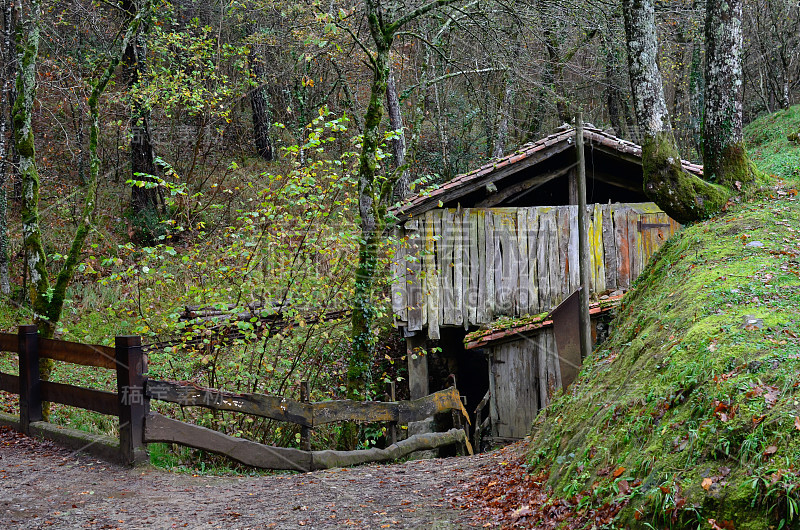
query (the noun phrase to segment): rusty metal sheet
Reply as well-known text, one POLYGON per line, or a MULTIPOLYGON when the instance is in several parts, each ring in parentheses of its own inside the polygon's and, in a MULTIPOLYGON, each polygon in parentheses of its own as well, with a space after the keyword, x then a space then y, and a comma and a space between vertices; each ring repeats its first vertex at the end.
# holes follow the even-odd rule
POLYGON ((562 386, 565 390, 577 376, 580 370, 582 361, 581 356, 579 324, 579 299, 579 289, 576 290, 552 311, 548 317, 548 321, 552 318, 561 375, 562 386))

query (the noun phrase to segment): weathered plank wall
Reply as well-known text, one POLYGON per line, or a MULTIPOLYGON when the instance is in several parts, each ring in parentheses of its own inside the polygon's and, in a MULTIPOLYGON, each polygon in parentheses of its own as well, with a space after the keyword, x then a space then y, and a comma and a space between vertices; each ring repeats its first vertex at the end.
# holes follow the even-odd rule
MULTIPOLYGON (((410 331, 418 331, 427 327, 429 338, 439 339, 439 326, 468 326, 488 323, 500 316, 521 316, 550 310, 577 288, 579 283, 578 262, 577 206, 477 209, 436 209, 408 222, 395 233, 398 241, 393 263, 392 305, 396 322, 410 331)), ((647 260, 680 226, 652 203, 590 205, 591 291, 597 293, 612 289, 627 289, 640 273, 647 260)))
POLYGON ((561 385, 558 355, 552 328, 548 328, 527 336, 522 340, 512 341, 489 347, 490 373, 490 413, 492 429, 492 436, 503 438, 522 438, 528 434, 530 427, 538 412, 548 404, 551 396, 561 385))

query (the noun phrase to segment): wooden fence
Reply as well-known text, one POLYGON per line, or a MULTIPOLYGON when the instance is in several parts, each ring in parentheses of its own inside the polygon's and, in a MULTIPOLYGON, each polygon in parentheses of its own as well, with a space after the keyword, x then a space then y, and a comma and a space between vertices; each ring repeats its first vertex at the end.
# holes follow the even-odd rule
MULTIPOLYGON (((472 454, 466 431, 458 428, 443 432, 416 435, 392 444, 388 448, 350 451, 310 451, 309 431, 318 426, 334 422, 386 422, 393 426, 423 420, 441 412, 451 412, 469 420, 458 391, 453 387, 413 401, 371 402, 341 401, 309 402, 307 385, 300 401, 260 394, 240 394, 196 386, 190 383, 147 379, 147 362, 138 336, 117 336, 114 348, 38 338, 36 326, 20 326, 18 334, 0 333, 0 351, 18 353, 19 376, 0 372, 0 390, 20 395, 20 415, 18 428, 27 434, 48 437, 55 429, 42 420, 42 402, 53 402, 119 417, 120 440, 116 448, 118 459, 129 465, 147 459, 146 443, 157 442, 174 443, 221 454, 248 465, 265 468, 306 471, 396 459, 415 451, 457 444, 472 454), (272 447, 169 418, 150 410, 151 399, 191 407, 198 406, 219 411, 233 411, 297 424, 302 428, 303 449, 272 447), (39 380, 39 359, 47 359, 117 370, 117 393, 39 380)), ((80 449, 87 445, 85 437, 62 433, 56 438, 80 449)), ((96 439, 88 443, 96 447, 96 439)))
MULTIPOLYGON (((56 431, 43 422, 42 402, 53 402, 119 417, 119 433, 118 456, 121 461, 129 464, 146 459, 143 443, 143 424, 146 411, 146 404, 141 393, 137 396, 136 389, 143 389, 145 385, 147 366, 141 347, 141 338, 137 336, 118 336, 115 340, 115 348, 39 338, 36 325, 19 326, 18 334, 0 333, 0 351, 17 353, 19 361, 19 375, 0 373, 0 390, 18 394, 20 398, 19 430, 30 435, 43 434, 56 431), (51 359, 57 361, 116 370, 117 380, 117 393, 40 380, 39 359, 51 359)), ((86 439, 74 437, 73 446, 87 443, 86 439)), ((65 432, 58 438, 70 438, 69 434, 65 432)))
MULTIPOLYGON (((516 317, 549 311, 576 289, 579 283, 577 219, 577 206, 431 210, 418 218, 409 220, 396 232, 399 242, 394 259, 392 303, 396 324, 418 332, 427 326, 429 338, 439 339, 439 326, 481 326, 501 316, 516 317)), ((610 204, 590 206, 590 228, 591 293, 599 293, 611 289, 627 289, 640 273, 650 257, 680 226, 652 203, 641 204, 610 204)))

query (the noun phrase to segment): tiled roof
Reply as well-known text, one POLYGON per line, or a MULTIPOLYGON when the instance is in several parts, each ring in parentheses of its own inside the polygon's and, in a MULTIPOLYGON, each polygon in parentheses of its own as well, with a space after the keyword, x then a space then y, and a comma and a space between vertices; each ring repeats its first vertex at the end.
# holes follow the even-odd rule
MULTIPOLYGON (((424 212, 438 206, 439 201, 445 201, 457 198, 467 192, 482 180, 487 183, 492 181, 491 175, 508 166, 525 161, 538 154, 544 159, 551 155, 562 151, 573 144, 575 135, 574 129, 570 127, 532 143, 526 144, 519 149, 503 157, 492 161, 470 172, 455 177, 434 190, 423 192, 411 197, 397 208, 393 209, 395 215, 404 218, 424 212)), ((614 136, 599 129, 586 125, 584 129, 584 141, 587 146, 602 147, 641 159, 642 153, 641 146, 614 136)), ((685 170, 699 176, 703 175, 702 165, 694 164, 688 161, 682 160, 682 165, 685 170)))

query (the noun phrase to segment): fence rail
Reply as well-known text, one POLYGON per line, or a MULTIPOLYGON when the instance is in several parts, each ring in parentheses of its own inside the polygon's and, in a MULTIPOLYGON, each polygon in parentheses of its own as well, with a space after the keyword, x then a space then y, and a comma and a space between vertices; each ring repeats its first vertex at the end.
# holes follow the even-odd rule
MULTIPOLYGON (((19 430, 29 435, 46 433, 55 428, 43 421, 42 402, 53 402, 119 417, 119 445, 115 449, 118 459, 129 465, 147 459, 146 443, 155 442, 175 443, 221 454, 248 465, 265 468, 306 471, 395 459, 416 451, 460 443, 471 455, 472 451, 465 429, 454 429, 446 432, 419 434, 398 442, 393 435, 390 447, 355 451, 310 451, 309 432, 315 427, 335 422, 387 422, 392 426, 423 420, 437 413, 448 412, 470 421, 456 387, 452 387, 413 401, 363 402, 349 400, 309 402, 307 387, 298 401, 282 397, 251 393, 241 394, 201 387, 190 383, 147 379, 147 360, 139 336, 117 336, 114 348, 38 338, 36 326, 20 326, 18 334, 0 333, 0 351, 18 353, 19 375, 0 373, 0 389, 20 396, 19 430), (303 449, 272 447, 166 417, 148 410, 151 400, 253 415, 296 424, 302 428, 303 449), (117 393, 40 380, 38 361, 43 358, 81 365, 117 370, 117 393)), ((58 439, 76 446, 86 442, 86 438, 59 432, 58 439)))
POLYGON ((214 410, 239 412, 291 423, 310 428, 334 422, 396 422, 402 424, 423 420, 436 413, 454 410, 461 411, 465 417, 469 417, 463 406, 457 389, 452 387, 413 401, 385 402, 341 400, 307 403, 282 397, 248 393, 240 394, 200 387, 192 384, 157 380, 147 380, 146 396, 150 399, 169 402, 187 406, 199 406, 214 410))

